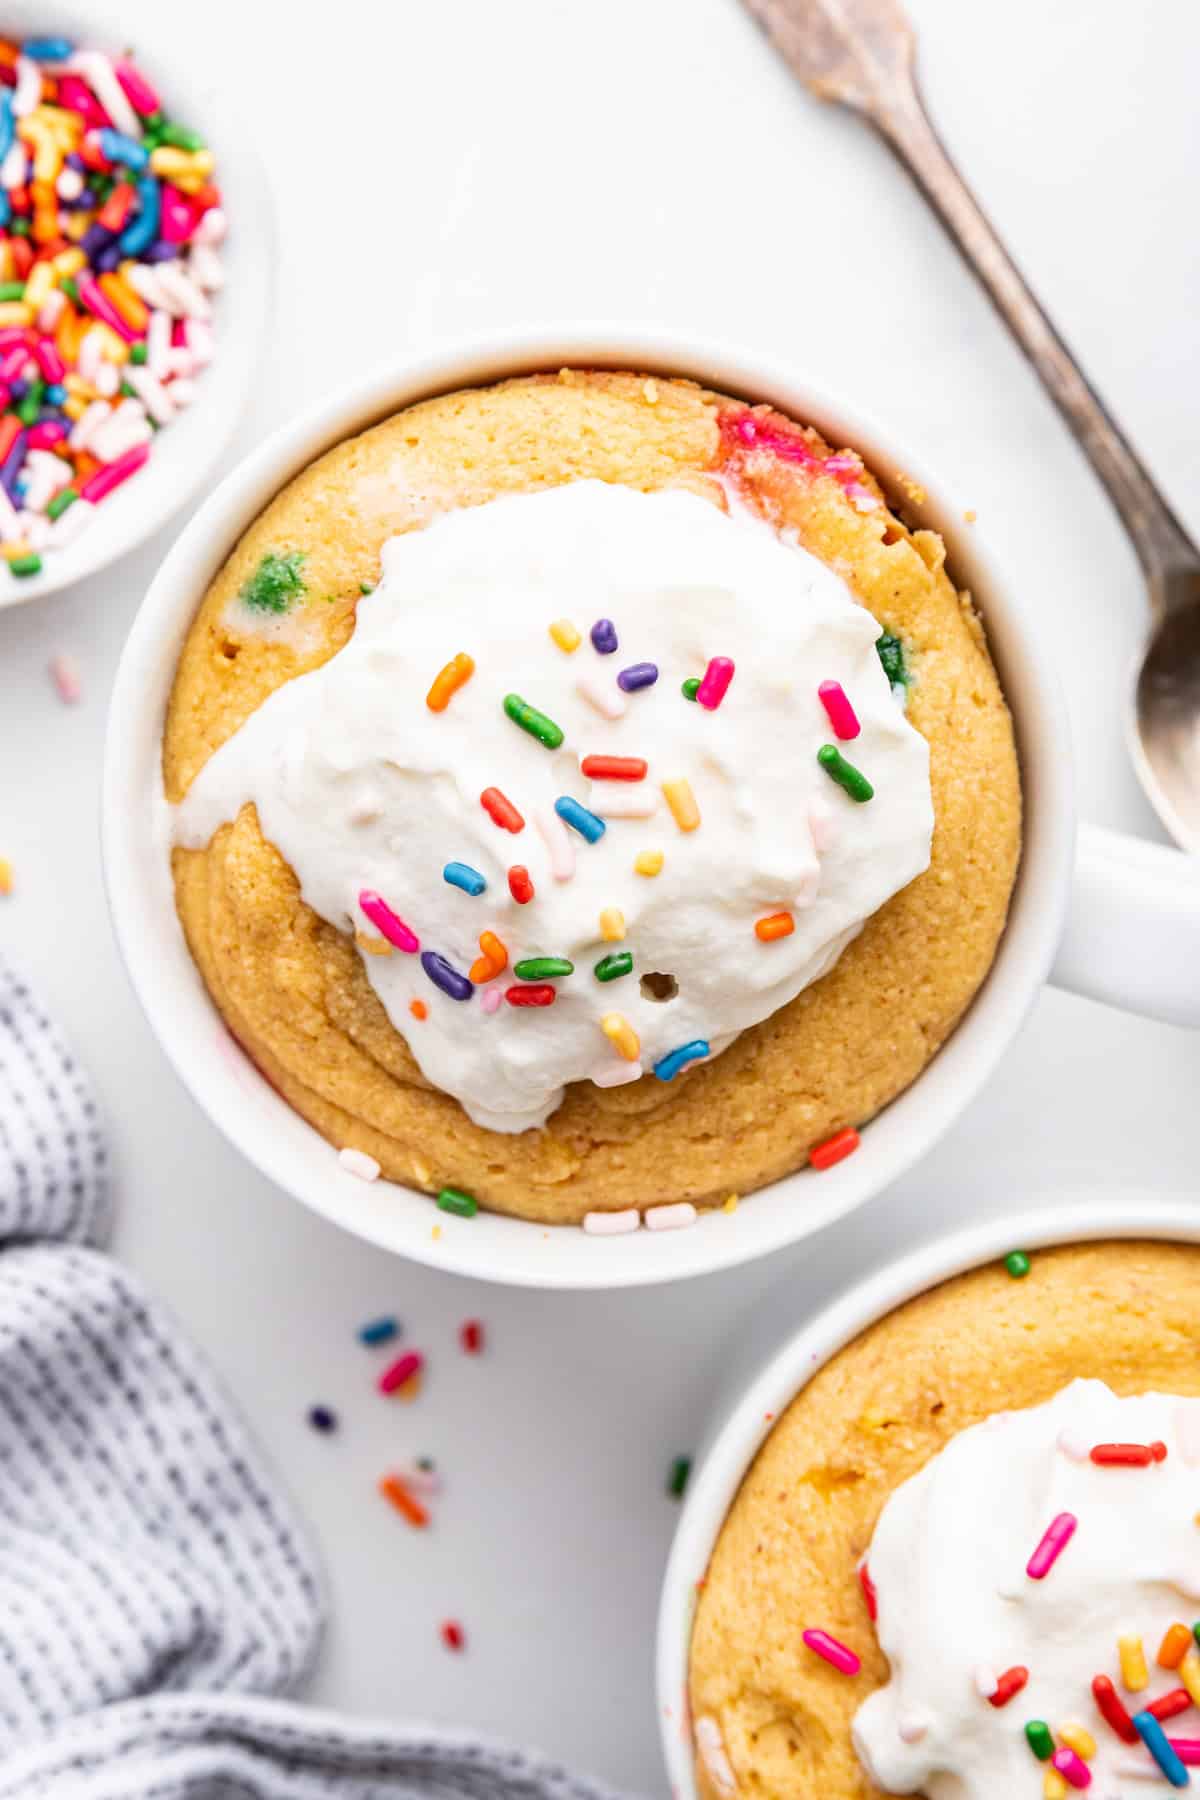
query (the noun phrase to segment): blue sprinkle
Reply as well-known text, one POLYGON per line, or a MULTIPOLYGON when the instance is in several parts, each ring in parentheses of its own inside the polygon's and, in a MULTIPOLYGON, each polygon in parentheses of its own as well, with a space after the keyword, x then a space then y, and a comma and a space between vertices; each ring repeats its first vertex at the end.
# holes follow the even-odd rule
POLYGON ((594 844, 603 836, 606 830, 605 822, 575 799, 569 796, 563 796, 555 801, 555 811, 565 823, 585 838, 587 842, 594 844))
POLYGON ((592 645, 598 653, 605 655, 614 654, 618 647, 618 638, 614 624, 610 619, 602 618, 593 623, 590 634, 592 645))
POLYGON ((55 383, 47 386, 43 396, 44 400, 53 406, 61 406, 68 397, 68 390, 61 384, 55 383))
POLYGON ((161 209, 161 191, 159 182, 153 175, 141 177, 137 183, 138 211, 131 221, 127 223, 119 239, 119 245, 123 256, 137 258, 143 256, 153 243, 159 230, 161 209))
POLYGON ((61 36, 43 36, 26 39, 21 46, 22 52, 25 56, 35 61, 56 62, 64 62, 73 54, 75 46, 71 40, 61 36))
POLYGON ((0 227, 7 226, 11 217, 11 200, 7 191, 0 189, 0 227))
POLYGON ((11 90, 5 89, 0 92, 0 161, 6 156, 13 143, 15 134, 15 120, 12 107, 11 90))
POLYGON ((359 1341, 366 1346, 375 1346, 391 1341, 399 1334, 399 1321, 393 1316, 389 1315, 370 1321, 361 1327, 358 1333, 359 1341))
POLYGON ((110 127, 100 128, 97 134, 99 146, 103 154, 110 162, 123 164, 137 172, 145 170, 149 163, 149 155, 144 146, 132 138, 110 127))
POLYGON ((629 666, 618 674, 617 679, 618 686, 625 692, 632 692, 654 685, 659 677, 659 670, 656 664, 645 662, 629 666))
POLYGON ((450 997, 459 1001, 467 1001, 473 996, 474 986, 470 979, 452 966, 446 958, 435 952, 423 951, 420 959, 426 974, 433 983, 450 997))
POLYGON ((653 1065, 653 1073, 660 1081, 669 1082, 689 1062, 707 1057, 710 1053, 710 1045, 706 1040, 697 1039, 683 1045, 669 1053, 653 1065))
POLYGON ((1132 1721, 1143 1741, 1168 1782, 1176 1788, 1189 1786, 1190 1780, 1187 1768, 1172 1747, 1160 1722, 1152 1713, 1145 1711, 1135 1715, 1132 1721))
POLYGON ((451 861, 445 865, 443 872, 444 879, 447 883, 460 889, 472 897, 478 897, 487 889, 487 882, 484 876, 472 867, 461 862, 451 861))
POLYGON ((323 1405, 314 1405, 308 1413, 308 1420, 313 1429, 327 1435, 337 1429, 337 1416, 331 1408, 323 1405))

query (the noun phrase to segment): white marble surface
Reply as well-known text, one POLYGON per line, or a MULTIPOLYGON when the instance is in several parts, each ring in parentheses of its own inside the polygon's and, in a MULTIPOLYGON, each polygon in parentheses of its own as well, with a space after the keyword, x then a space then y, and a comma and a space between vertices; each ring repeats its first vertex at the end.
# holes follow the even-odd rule
MULTIPOLYGON (((0 617, 0 851, 16 864, 19 891, 0 905, 0 942, 37 980, 94 1068, 112 1125, 121 1198, 118 1249, 163 1293, 214 1357, 312 1522, 329 1564, 334 1622, 315 1694, 355 1712, 459 1720, 542 1745, 617 1782, 662 1793, 649 1675, 656 1586, 674 1514, 661 1489, 668 1459, 694 1437, 722 1344, 770 1281, 789 1275, 798 1312, 862 1264, 966 1214, 1002 1210, 1063 1185, 1108 1189, 1141 1180, 1188 1194, 1200 1152, 1200 1039, 1047 993, 983 1099, 925 1164, 865 1214, 772 1265, 674 1290, 608 1298, 503 1293, 388 1262, 301 1212, 244 1167, 197 1114, 150 1041, 116 960, 102 899, 95 818, 105 699, 124 631, 164 540, 88 588, 0 617), (432 1355, 431 1379, 412 1409, 377 1402, 354 1326, 391 1307, 432 1355), (433 1532, 411 1534, 372 1495, 387 1460, 426 1451, 442 1461, 449 1481, 433 1532), (85 702, 65 711, 47 683, 46 661, 65 649, 84 669, 85 702), (454 1348, 457 1323, 471 1314, 488 1322, 489 1357, 472 1363, 454 1348), (302 1421, 316 1397, 343 1411, 341 1437, 319 1441, 302 1421), (454 1659, 437 1645, 437 1622, 453 1614, 468 1626, 470 1654, 454 1659)), ((279 312, 242 444, 383 355, 436 334, 501 323, 598 317, 681 325, 786 355, 875 410, 950 468, 1041 617, 1068 689, 1086 810, 1104 822, 1151 830, 1117 730, 1126 674, 1144 622, 1136 566, 1118 527, 1071 442, 901 175, 866 130, 799 94, 733 0, 608 0, 603 9, 532 0, 435 6, 345 0, 335 16, 299 8, 286 38, 268 22, 277 10, 211 0, 191 53, 217 58, 262 132, 284 227, 279 312)), ((1192 399, 1199 353, 1200 255, 1194 223, 1200 11, 1187 0, 1061 7, 913 0, 929 98, 949 142, 1052 310, 1193 530, 1200 530, 1200 455, 1192 399)), ((134 41, 146 0, 125 0, 120 35, 134 41)))

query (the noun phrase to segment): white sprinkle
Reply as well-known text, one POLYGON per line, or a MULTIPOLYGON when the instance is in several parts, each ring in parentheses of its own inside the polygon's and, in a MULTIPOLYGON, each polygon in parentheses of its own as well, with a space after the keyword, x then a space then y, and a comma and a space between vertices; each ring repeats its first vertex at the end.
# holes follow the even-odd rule
POLYGON ((999 1686, 999 1678, 993 1669, 980 1665, 973 1672, 973 1680, 977 1691, 983 1699, 989 1700, 997 1693, 999 1686))
POLYGON ((184 345, 173 345, 166 351, 163 361, 163 376, 178 376, 191 377, 201 365, 198 360, 195 353, 184 345))
POLYGON ((193 247, 188 258, 188 272, 199 288, 206 292, 220 291, 225 283, 225 273, 222 259, 214 248, 193 242, 193 247))
POLYGON ((619 1235, 637 1231, 640 1223, 640 1215, 636 1207, 625 1210, 609 1212, 597 1211, 589 1212, 583 1217, 582 1226, 585 1233, 602 1236, 619 1235))
POLYGON ((912 1745, 919 1742, 927 1735, 932 1722, 930 1716, 924 1713, 908 1713, 899 1715, 897 1722, 897 1734, 904 1743, 912 1745))
POLYGON ((99 366, 93 385, 98 395, 105 399, 111 400, 117 396, 120 380, 116 366, 105 359, 99 366))
POLYGON ((18 520, 18 514, 5 490, 0 487, 0 541, 14 541, 22 536, 18 520))
POLYGON ((205 211, 193 235, 192 242, 196 245, 215 246, 223 243, 227 234, 227 218, 223 208, 213 206, 205 211))
POLYGON ((497 985, 485 989, 481 997, 481 1006, 485 1014, 492 1015, 497 1011, 501 1003, 502 991, 497 985))
POLYGON ((813 867, 805 872, 797 886, 793 901, 794 907, 805 908, 814 903, 820 886, 821 872, 819 863, 814 863, 813 867))
POLYGON ((49 665, 49 671, 59 698, 66 704, 72 705, 78 703, 82 694, 81 677, 77 666, 73 659, 61 652, 52 658, 49 665))
POLYGON ((27 116, 39 105, 42 92, 42 77, 37 61, 18 55, 16 62, 16 82, 12 100, 12 112, 18 118, 27 116))
POLYGON ((338 1152, 339 1163, 348 1173, 368 1182, 377 1180, 381 1173, 381 1166, 376 1160, 366 1153, 356 1149, 347 1147, 338 1152))
POLYGON ((598 1066, 592 1073, 590 1078, 595 1086, 609 1088, 627 1084, 640 1078, 643 1072, 641 1061, 626 1061, 621 1058, 598 1066))
POLYGON ((124 398, 110 416, 92 434, 89 448, 94 456, 106 463, 115 460, 136 445, 150 441, 153 435, 141 402, 130 398, 124 398))
POLYGON ((11 147, 0 164, 0 184, 7 190, 24 185, 28 171, 28 163, 24 145, 18 140, 11 147))
POLYGON ((48 542, 52 549, 63 549, 76 540, 91 523, 96 511, 95 504, 80 497, 51 525, 48 542))
POLYGON ((168 391, 177 410, 187 407, 193 402, 196 392, 196 385, 191 379, 180 376, 170 382, 168 391))
POLYGON ((193 355, 197 369, 204 367, 213 360, 215 345, 212 327, 201 319, 185 319, 183 327, 183 336, 186 345, 193 355))
POLYGON ((88 449, 92 438, 96 431, 112 415, 112 407, 105 401, 99 399, 91 402, 71 430, 68 440, 71 451, 83 451, 88 449))
POLYGON ((1079 1433, 1068 1427, 1064 1427, 1058 1435, 1057 1444, 1060 1451, 1070 1460, 1076 1463, 1083 1463, 1088 1460, 1089 1446, 1086 1439, 1079 1433))
POLYGON ((64 167, 56 179, 56 192, 60 198, 68 201, 77 199, 83 191, 84 182, 81 172, 71 167, 64 167))
POLYGON ((647 1209, 644 1215, 644 1222, 648 1230, 655 1231, 681 1229, 692 1225, 697 1221, 698 1215, 695 1206, 687 1202, 683 1202, 657 1206, 647 1209))
POLYGON ((76 51, 65 65, 68 70, 81 75, 90 87, 117 130, 140 142, 142 137, 142 126, 139 118, 120 85, 110 59, 97 51, 76 51))
POLYGON ((649 782, 596 781, 591 783, 588 804, 591 810, 603 818, 627 818, 644 819, 653 817, 658 809, 658 792, 649 782))
POLYGON ((147 366, 128 365, 125 372, 125 378, 134 389, 150 418, 160 425, 168 424, 175 415, 175 407, 172 397, 147 366))
POLYGON ((67 303, 67 296, 56 288, 49 293, 36 316, 36 329, 45 334, 51 334, 55 331, 67 303))
POLYGON ((146 336, 147 356, 145 366, 159 381, 168 373, 169 365, 167 360, 171 347, 171 321, 169 313, 159 305, 151 309, 146 336))
POLYGON ((736 1791, 736 1780, 724 1746, 723 1737, 718 1723, 713 1717, 705 1716, 696 1720, 694 1730, 697 1746, 706 1769, 715 1787, 724 1795, 733 1795, 736 1791))
POLYGON ((106 359, 104 337, 99 326, 92 326, 83 335, 80 341, 77 361, 79 374, 82 380, 89 385, 94 385, 102 365, 106 359))
POLYGON ((210 303, 197 285, 191 279, 178 262, 166 262, 156 266, 157 280, 168 310, 174 315, 206 321, 211 315, 210 303))
POLYGON ((817 799, 812 803, 809 813, 809 825, 814 847, 819 856, 832 847, 838 834, 837 824, 832 812, 823 800, 817 799))
POLYGON ((41 514, 24 509, 18 516, 19 529, 18 536, 28 543, 31 550, 39 551, 49 546, 50 522, 41 514))
POLYGON ((584 699, 602 716, 612 721, 621 717, 626 713, 625 697, 615 683, 609 683, 594 676, 583 676, 576 682, 576 692, 584 699))
POLYGON ((166 302, 153 265, 136 262, 126 266, 124 273, 129 283, 148 306, 165 311, 166 302))
POLYGON ((541 809, 535 815, 535 824, 549 852, 552 876, 556 881, 563 882, 573 878, 576 868, 576 852, 563 821, 552 809, 541 809))

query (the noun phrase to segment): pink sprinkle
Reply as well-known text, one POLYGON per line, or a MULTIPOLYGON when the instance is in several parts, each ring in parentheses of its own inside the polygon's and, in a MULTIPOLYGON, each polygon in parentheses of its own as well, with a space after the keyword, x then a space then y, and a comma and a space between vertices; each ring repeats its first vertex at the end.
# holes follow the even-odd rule
POLYGON ((848 1676, 856 1676, 861 1668, 860 1658, 846 1646, 822 1630, 806 1630, 802 1635, 802 1640, 806 1646, 840 1672, 848 1676))
POLYGON ((734 662, 726 657, 715 657, 710 659, 696 694, 696 702, 708 710, 716 710, 723 700, 733 678, 735 670, 734 662))
POLYGON ((0 363, 0 380, 8 383, 20 377, 29 360, 29 351, 26 332, 22 330, 19 335, 21 341, 14 344, 5 344, 4 335, 0 333, 0 352, 2 356, 0 363))
POLYGON ((134 342, 139 335, 116 310, 93 276, 80 271, 76 278, 76 285, 81 302, 92 315, 108 325, 126 342, 134 342))
POLYGON ((76 74, 67 74, 58 76, 58 95, 60 105, 81 114, 90 129, 112 128, 113 121, 85 82, 76 74))
POLYGON ((48 449, 60 442, 67 435, 66 428, 60 420, 46 420, 37 424, 29 430, 27 445, 28 450, 48 449))
POLYGON ((1200 1766, 1200 1739, 1190 1739, 1168 1738, 1169 1744, 1184 1765, 1195 1766, 1200 1766))
POLYGON ((382 1394, 391 1394, 422 1370, 424 1363, 424 1357, 419 1351, 408 1351, 382 1372, 378 1378, 377 1387, 382 1394))
POLYGON ((1071 1749, 1064 1747, 1055 1751, 1051 1760, 1053 1766, 1074 1789, 1085 1789, 1091 1785, 1092 1775, 1086 1763, 1071 1749))
POLYGON ((58 654, 51 659, 49 666, 50 675, 60 699, 66 704, 72 705, 78 703, 82 694, 82 685, 78 668, 73 659, 64 654, 58 654))
POLYGON ((1047 1529, 1027 1565, 1026 1573, 1029 1578, 1040 1581, 1047 1575, 1076 1531, 1079 1522, 1074 1515, 1065 1512, 1056 1516, 1047 1529))
POLYGON ((94 504, 99 502, 131 476, 149 459, 150 443, 142 443, 135 446, 91 475, 79 490, 81 498, 94 504))
POLYGON ((636 1207, 613 1212, 589 1212, 583 1217, 582 1228, 586 1234, 599 1236, 620 1235, 638 1231, 642 1218, 636 1207))
POLYGON ((420 948, 420 940, 378 894, 370 890, 362 890, 358 897, 358 903, 363 913, 379 930, 386 939, 397 948, 409 954, 416 954, 420 948))
POLYGON ((40 371, 47 383, 56 384, 63 382, 66 372, 65 366, 53 340, 43 336, 37 340, 33 347, 33 353, 40 371))
POLYGON ((851 482, 845 485, 844 490, 857 511, 865 513, 879 509, 881 502, 864 486, 858 482, 851 482))
POLYGON ((201 215, 200 209, 190 199, 169 183, 163 183, 160 213, 160 231, 165 242, 182 243, 191 238, 201 215))
POLYGON ((819 684, 818 694, 836 736, 842 740, 851 740, 859 735, 861 727, 856 714, 841 684, 835 680, 825 680, 819 684))
POLYGON ((498 986, 492 986, 485 989, 481 996, 481 1006, 484 1013, 490 1015, 495 1013, 501 1004, 502 998, 502 989, 498 986))
POLYGON ((159 111, 160 101, 156 91, 138 69, 128 59, 115 60, 113 67, 117 79, 134 109, 145 117, 159 111))

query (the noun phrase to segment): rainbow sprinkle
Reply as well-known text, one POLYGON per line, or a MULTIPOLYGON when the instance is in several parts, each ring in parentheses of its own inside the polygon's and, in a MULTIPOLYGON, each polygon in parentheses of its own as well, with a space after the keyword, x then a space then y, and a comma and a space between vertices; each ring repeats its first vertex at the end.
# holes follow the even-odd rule
POLYGON ((459 889, 472 897, 477 897, 485 892, 487 887, 486 878, 477 870, 462 862, 453 861, 446 864, 443 870, 443 877, 446 883, 459 889))
POLYGON ((689 1063, 706 1058, 710 1055, 710 1044, 704 1039, 695 1039, 673 1050, 654 1064, 653 1072, 657 1079, 665 1083, 671 1081, 689 1063))
POLYGON ((1074 1514, 1063 1512, 1056 1516, 1047 1528, 1026 1567, 1027 1576, 1033 1580, 1043 1580, 1050 1572, 1077 1529, 1078 1521, 1074 1514))
POLYGON ((809 1629, 802 1632, 802 1640, 806 1647, 841 1673, 849 1677, 857 1676, 861 1669, 861 1661, 855 1652, 825 1631, 817 1629, 809 1629))

